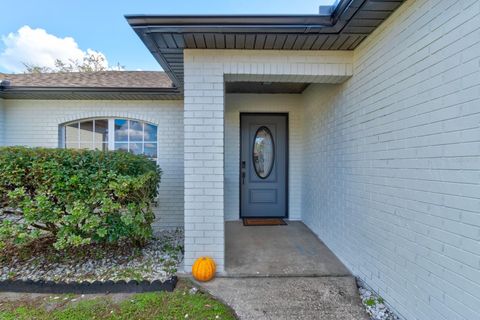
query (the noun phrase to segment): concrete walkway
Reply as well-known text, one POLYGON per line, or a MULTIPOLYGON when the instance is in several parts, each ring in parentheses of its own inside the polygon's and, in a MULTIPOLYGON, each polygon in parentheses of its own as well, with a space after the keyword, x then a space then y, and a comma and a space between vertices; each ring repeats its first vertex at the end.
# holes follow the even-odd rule
POLYGON ((288 222, 288 226, 265 226, 245 227, 240 221, 226 222, 226 275, 207 283, 197 283, 200 287, 233 308, 240 319, 320 319, 324 320, 337 319, 348 320, 369 319, 361 303, 354 277, 335 255, 301 222, 288 222))
POLYGON ((365 320, 369 319, 361 303, 353 277, 270 277, 256 278, 219 278, 207 283, 197 284, 213 296, 230 306, 236 313, 239 319, 245 320, 260 319, 293 320, 297 319, 308 320, 318 319, 327 320, 365 320))

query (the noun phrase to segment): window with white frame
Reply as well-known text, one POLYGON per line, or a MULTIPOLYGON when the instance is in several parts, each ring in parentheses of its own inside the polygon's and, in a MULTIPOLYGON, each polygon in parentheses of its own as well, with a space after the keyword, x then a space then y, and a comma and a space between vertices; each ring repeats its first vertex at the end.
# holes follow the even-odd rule
POLYGON ((136 154, 144 154, 153 159, 157 159, 157 126, 151 124, 143 121, 127 119, 92 119, 76 121, 66 124, 62 127, 63 131, 63 143, 65 148, 100 150, 120 150, 130 152, 136 154))

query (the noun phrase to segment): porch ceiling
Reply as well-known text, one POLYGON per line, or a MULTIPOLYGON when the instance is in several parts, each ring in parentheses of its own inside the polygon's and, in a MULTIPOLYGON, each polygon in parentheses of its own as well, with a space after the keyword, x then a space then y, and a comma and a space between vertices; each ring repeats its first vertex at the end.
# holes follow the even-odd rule
POLYGON ((173 81, 177 87, 182 88, 184 75, 183 56, 183 49, 241 49, 264 50, 353 50, 371 33, 394 11, 402 4, 405 0, 340 0, 337 6, 330 15, 229 15, 192 16, 150 15, 127 15, 126 19, 173 81))
POLYGON ((346 72, 342 75, 335 75, 331 74, 321 75, 311 75, 303 74, 305 75, 289 74, 291 75, 285 74, 280 75, 270 74, 225 74, 225 81, 228 85, 229 82, 242 82, 246 83, 250 82, 275 83, 329 83, 333 84, 338 83, 342 83, 352 76, 351 72, 346 72))
POLYGON ((275 93, 300 94, 308 87, 309 83, 297 82, 299 83, 293 82, 226 82, 226 93, 258 93, 262 94, 267 93, 275 93))

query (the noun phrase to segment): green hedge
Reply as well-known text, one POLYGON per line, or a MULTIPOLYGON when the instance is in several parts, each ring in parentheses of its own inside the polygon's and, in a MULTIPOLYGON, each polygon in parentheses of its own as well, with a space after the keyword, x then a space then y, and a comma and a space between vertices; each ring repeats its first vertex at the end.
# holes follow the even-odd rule
POLYGON ((157 187, 160 181, 161 171, 154 162, 145 157, 123 152, 109 152, 81 150, 14 147, 1 147, 0 152, 0 210, 4 211, 0 218, 0 246, 11 245, 20 245, 47 235, 54 236, 54 247, 60 249, 98 242, 114 243, 124 239, 129 239, 141 245, 152 236, 151 226, 154 216, 151 205, 157 194, 157 187))

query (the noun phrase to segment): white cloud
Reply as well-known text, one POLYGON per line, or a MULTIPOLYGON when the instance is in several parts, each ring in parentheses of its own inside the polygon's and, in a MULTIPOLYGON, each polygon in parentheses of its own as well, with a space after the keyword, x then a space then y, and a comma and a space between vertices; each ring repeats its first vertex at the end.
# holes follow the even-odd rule
POLYGON ((71 60, 81 62, 86 55, 94 54, 103 57, 105 67, 108 68, 108 61, 103 53, 90 49, 84 51, 80 49, 74 38, 70 37, 60 38, 54 35, 50 34, 45 30, 40 28, 33 29, 29 26, 25 25, 16 32, 10 33, 6 36, 2 36, 1 39, 6 48, 0 54, 0 67, 10 72, 16 73, 25 71, 25 67, 23 63, 45 67, 54 68, 56 58, 66 62, 71 60))

